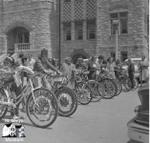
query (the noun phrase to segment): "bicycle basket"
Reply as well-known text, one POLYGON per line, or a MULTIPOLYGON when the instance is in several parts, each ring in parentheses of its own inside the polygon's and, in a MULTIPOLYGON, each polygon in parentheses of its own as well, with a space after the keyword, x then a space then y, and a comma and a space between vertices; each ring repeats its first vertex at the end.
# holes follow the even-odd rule
POLYGON ((4 70, 0 70, 0 86, 1 88, 4 84, 5 83, 11 81, 13 78, 13 74, 10 72, 5 72, 4 70))

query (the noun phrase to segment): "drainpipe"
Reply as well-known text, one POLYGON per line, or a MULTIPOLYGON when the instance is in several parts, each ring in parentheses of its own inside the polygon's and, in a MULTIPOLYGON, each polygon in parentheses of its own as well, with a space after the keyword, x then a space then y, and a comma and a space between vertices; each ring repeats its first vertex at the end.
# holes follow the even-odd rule
POLYGON ((3 11, 4 13, 4 0, 2 0, 0 1, 1 3, 1 8, 0 6, 1 10, 0 8, 1 12, 0 10, 1 16, 0 14, 1 22, 1 29, 0 38, 2 38, 2 44, 4 48, 4 49, 1 50, 5 50, 1 52, 4 53, 8 52, 7 51, 7 36, 3 34, 4 20, 3 11))

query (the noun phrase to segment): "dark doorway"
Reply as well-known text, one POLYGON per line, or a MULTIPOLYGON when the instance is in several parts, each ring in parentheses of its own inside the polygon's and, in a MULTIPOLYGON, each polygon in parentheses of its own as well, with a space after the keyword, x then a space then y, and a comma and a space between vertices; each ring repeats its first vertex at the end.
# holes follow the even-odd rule
POLYGON ((8 37, 7 40, 7 45, 8 43, 7 48, 8 46, 7 52, 9 52, 14 53, 16 49, 14 49, 20 47, 18 46, 22 47, 21 46, 23 47, 25 44, 29 44, 30 42, 30 36, 29 36, 30 34, 28 30, 26 28, 22 27, 17 27, 8 31, 7 36, 8 37))

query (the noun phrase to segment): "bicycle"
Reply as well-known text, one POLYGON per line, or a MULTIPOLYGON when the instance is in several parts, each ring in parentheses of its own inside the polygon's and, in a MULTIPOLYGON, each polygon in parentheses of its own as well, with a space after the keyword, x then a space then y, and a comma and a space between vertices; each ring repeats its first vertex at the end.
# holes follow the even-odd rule
POLYGON ((57 99, 58 105, 58 109, 59 109, 58 111, 59 115, 66 117, 68 117, 74 114, 77 109, 78 106, 77 102, 77 98, 75 93, 71 88, 67 87, 67 83, 68 83, 67 77, 63 75, 59 75, 54 73, 45 73, 42 79, 42 86, 48 89, 49 90, 51 90, 55 95, 57 99))
POLYGON ((15 108, 19 107, 19 106, 25 98, 27 98, 26 103, 26 109, 27 115, 29 119, 32 123, 34 125, 41 128, 45 128, 51 125, 56 121, 57 117, 58 108, 57 101, 54 95, 48 90, 44 88, 34 88, 33 82, 34 72, 30 70, 26 67, 22 67, 18 72, 23 73, 25 73, 28 80, 27 79, 27 84, 21 88, 21 91, 17 94, 18 93, 13 94, 13 85, 15 84, 14 73, 8 73, 9 76, 6 77, 0 80, 4 82, 1 84, 0 91, 0 120, 2 120, 5 116, 9 107, 15 108), (12 94, 17 96, 13 97, 11 96, 12 94))

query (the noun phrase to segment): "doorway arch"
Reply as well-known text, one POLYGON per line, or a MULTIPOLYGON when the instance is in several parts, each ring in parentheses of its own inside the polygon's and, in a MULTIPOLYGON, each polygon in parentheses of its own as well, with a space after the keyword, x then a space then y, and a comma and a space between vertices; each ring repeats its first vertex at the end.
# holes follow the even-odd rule
POLYGON ((89 54, 84 51, 84 49, 76 49, 78 50, 74 50, 71 56, 72 58, 72 62, 75 64, 78 58, 81 58, 86 59, 90 57, 89 54))
POLYGON ((30 32, 27 28, 20 26, 16 26, 18 27, 15 27, 7 31, 6 36, 7 34, 7 52, 9 53, 13 53, 17 50, 21 49, 22 48, 28 48, 26 47, 30 45, 30 32))

